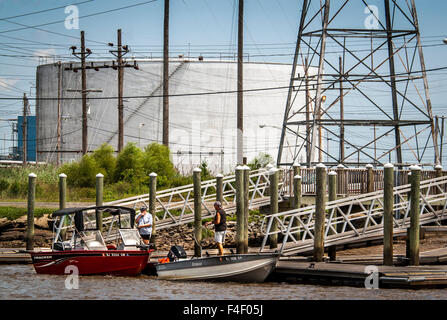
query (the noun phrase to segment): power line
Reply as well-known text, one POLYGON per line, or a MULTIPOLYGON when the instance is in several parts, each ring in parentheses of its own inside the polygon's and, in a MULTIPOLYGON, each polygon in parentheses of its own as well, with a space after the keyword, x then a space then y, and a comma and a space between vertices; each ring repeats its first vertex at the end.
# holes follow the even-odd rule
MULTIPOLYGON (((6 20, 7 22, 22 26, 22 28, 11 29, 9 30, 0 31, 1 34, 10 32, 14 32, 28 29, 32 28, 37 30, 56 34, 78 39, 77 37, 72 36, 43 29, 37 28, 40 27, 55 24, 65 22, 65 18, 64 20, 60 20, 31 26, 19 23, 6 20)), ((121 7, 107 10, 86 15, 77 17, 80 19, 99 15, 117 11, 126 9, 139 6, 158 1, 159 0, 152 0, 148 1, 142 2, 135 4, 121 7)), ((99 43, 103 42, 93 41, 99 43)))
POLYGON ((17 18, 26 16, 38 14, 42 13, 56 10, 64 8, 71 5, 79 5, 90 2, 92 2, 95 0, 86 0, 88 1, 79 2, 66 5, 58 7, 51 8, 33 12, 22 14, 14 16, 7 17, 3 18, 0 18, 0 20, 5 20, 17 18))

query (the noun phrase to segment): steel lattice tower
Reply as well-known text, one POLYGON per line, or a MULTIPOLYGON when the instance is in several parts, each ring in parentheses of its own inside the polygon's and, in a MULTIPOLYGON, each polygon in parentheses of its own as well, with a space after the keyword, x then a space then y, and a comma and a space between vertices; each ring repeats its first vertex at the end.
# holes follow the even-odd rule
POLYGON ((373 2, 381 6, 369 5, 366 0, 313 0, 303 0, 302 10, 287 100, 277 161, 277 165, 287 166, 305 161, 309 167, 312 163, 321 162, 331 166, 339 164, 347 165, 372 163, 376 165, 392 162, 399 166, 411 163, 440 164, 437 124, 433 116, 416 9, 414 0, 383 0, 373 2), (298 65, 304 65, 304 74, 297 73, 298 65), (304 92, 306 99, 296 99, 297 95, 304 92))

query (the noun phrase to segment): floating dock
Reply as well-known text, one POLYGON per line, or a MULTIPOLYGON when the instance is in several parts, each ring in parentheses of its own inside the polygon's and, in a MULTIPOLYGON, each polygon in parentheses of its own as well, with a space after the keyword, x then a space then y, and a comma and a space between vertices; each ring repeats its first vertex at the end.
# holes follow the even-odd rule
POLYGON ((344 285, 365 287, 365 282, 370 284, 374 282, 374 277, 376 277, 378 288, 416 288, 439 287, 447 287, 447 266, 441 265, 410 266, 402 267, 398 266, 368 265, 355 264, 335 262, 314 262, 306 261, 302 258, 290 258, 281 258, 274 271, 268 279, 270 281, 283 281, 297 283, 333 285, 344 285))

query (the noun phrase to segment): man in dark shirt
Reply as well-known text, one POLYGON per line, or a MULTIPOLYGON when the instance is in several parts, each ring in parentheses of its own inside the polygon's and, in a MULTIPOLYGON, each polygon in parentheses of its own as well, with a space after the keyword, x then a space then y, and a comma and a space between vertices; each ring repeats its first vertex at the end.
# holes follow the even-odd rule
POLYGON ((213 221, 206 222, 205 225, 206 226, 210 224, 214 224, 215 226, 215 240, 217 244, 219 251, 219 255, 223 256, 223 245, 225 238, 226 231, 227 227, 226 222, 226 214, 222 207, 222 204, 218 201, 214 202, 214 207, 216 211, 216 214, 213 221))

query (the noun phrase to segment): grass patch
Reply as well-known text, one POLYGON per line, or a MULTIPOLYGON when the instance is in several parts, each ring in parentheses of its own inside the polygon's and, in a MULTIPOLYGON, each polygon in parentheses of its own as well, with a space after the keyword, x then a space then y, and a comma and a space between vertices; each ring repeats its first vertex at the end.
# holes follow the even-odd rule
MULTIPOLYGON (((15 220, 21 217, 22 216, 27 215, 27 208, 7 207, 0 207, 0 218, 6 218, 9 220, 15 220)), ((39 218, 46 214, 50 214, 56 210, 49 208, 35 208, 34 212, 34 216, 35 218, 39 218)))

